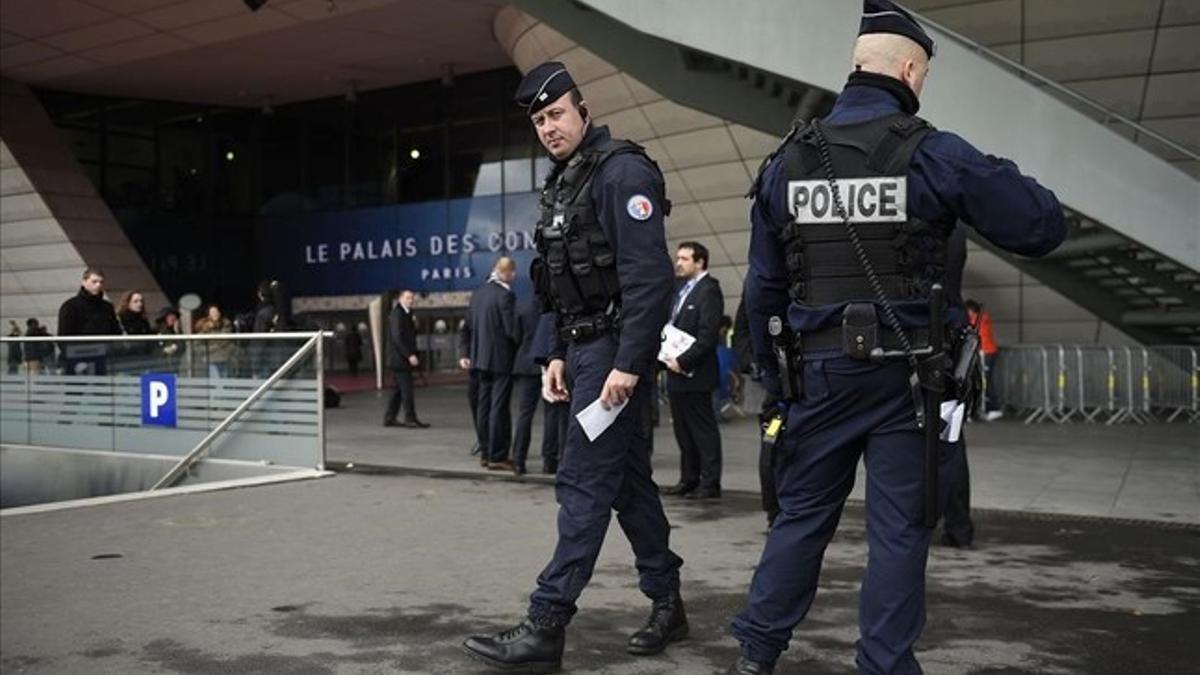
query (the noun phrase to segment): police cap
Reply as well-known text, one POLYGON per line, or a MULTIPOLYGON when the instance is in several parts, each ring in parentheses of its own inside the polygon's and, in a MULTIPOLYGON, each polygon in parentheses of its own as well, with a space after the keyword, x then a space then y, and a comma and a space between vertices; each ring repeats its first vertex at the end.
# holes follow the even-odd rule
POLYGON ((913 18, 909 12, 889 0, 864 0, 859 35, 874 33, 889 33, 903 36, 917 42, 924 50, 930 59, 935 55, 936 45, 933 40, 913 18))
POLYGON ((551 61, 540 64, 528 72, 517 87, 514 99, 518 104, 526 108, 528 114, 532 115, 576 87, 570 74, 561 62, 551 61))

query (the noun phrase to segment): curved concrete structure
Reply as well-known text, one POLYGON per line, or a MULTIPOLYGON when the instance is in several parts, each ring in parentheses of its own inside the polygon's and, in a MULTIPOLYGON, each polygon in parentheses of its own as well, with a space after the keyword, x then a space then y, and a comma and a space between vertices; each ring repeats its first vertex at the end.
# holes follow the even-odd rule
POLYGON ((668 221, 668 242, 672 253, 677 242, 696 238, 710 248, 710 271, 721 283, 726 296, 726 312, 732 316, 740 297, 749 238, 748 219, 749 203, 744 197, 761 160, 778 145, 776 137, 674 102, 585 48, 564 37, 560 32, 515 8, 510 6, 499 12, 493 25, 497 39, 523 73, 544 60, 560 60, 566 65, 584 93, 596 123, 611 125, 616 136, 626 137, 644 145, 663 170, 673 210, 668 221))
MULTIPOLYGON (((778 144, 778 137, 682 105, 565 36, 558 29, 510 5, 497 15, 494 26, 496 36, 522 72, 549 58, 564 61, 585 94, 597 122, 612 125, 615 135, 626 136, 644 145, 663 168, 674 209, 666 224, 669 244, 694 238, 710 246, 713 275, 721 281, 726 301, 726 312, 732 316, 738 304, 746 268, 749 236, 749 203, 743 196, 761 161, 778 144)), ((1130 343, 1134 340, 1062 294, 1019 270, 997 254, 970 243, 970 262, 964 276, 964 296, 976 298, 990 308, 998 338, 1005 344, 1024 342, 1130 343)))

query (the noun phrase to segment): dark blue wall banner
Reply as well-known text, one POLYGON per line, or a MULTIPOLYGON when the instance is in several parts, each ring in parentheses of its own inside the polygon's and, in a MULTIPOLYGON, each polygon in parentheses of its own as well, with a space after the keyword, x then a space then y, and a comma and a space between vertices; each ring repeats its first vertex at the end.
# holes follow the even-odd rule
POLYGON ((257 223, 256 234, 263 272, 284 282, 293 296, 330 296, 380 293, 392 289, 408 288, 418 292, 470 291, 482 284, 498 256, 509 254, 518 262, 518 292, 530 292, 528 269, 534 255, 533 228, 537 218, 538 193, 520 193, 329 212, 263 217, 257 223))

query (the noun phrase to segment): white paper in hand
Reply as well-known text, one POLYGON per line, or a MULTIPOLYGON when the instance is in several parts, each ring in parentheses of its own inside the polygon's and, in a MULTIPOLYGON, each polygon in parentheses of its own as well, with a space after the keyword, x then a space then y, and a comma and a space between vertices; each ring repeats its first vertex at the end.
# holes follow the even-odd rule
POLYGON ((661 334, 660 350, 657 357, 659 361, 665 363, 670 359, 677 358, 688 350, 695 342, 695 337, 679 329, 672 324, 668 323, 664 327, 661 334))
POLYGON ((940 435, 940 440, 945 442, 954 443, 958 441, 961 433, 962 424, 964 420, 965 404, 956 400, 941 402, 940 414, 941 418, 946 424, 940 435))
POLYGON ((578 413, 576 417, 589 441, 593 441, 612 425, 618 415, 628 403, 628 399, 623 403, 608 410, 605 410, 599 398, 578 413))

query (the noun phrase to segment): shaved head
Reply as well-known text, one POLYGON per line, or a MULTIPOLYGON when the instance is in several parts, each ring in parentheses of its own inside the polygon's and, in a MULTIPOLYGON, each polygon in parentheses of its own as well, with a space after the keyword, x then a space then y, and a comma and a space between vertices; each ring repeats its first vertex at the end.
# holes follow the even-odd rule
POLYGON ((494 263, 493 272, 494 277, 506 283, 511 284, 516 276, 516 266, 515 261, 510 257, 506 256, 502 256, 494 263))
POLYGON ((516 266, 514 260, 507 256, 503 256, 498 258, 494 266, 494 271, 499 272, 507 272, 514 271, 516 266))
POLYGON ((919 96, 929 69, 929 58, 921 45, 906 37, 889 33, 871 33, 860 36, 856 42, 853 56, 855 69, 890 76, 905 82, 915 95, 919 96))

